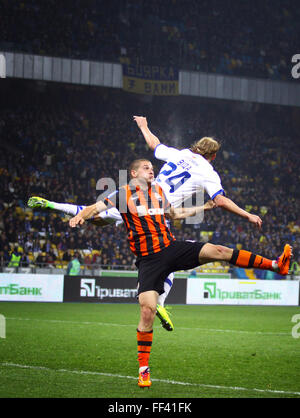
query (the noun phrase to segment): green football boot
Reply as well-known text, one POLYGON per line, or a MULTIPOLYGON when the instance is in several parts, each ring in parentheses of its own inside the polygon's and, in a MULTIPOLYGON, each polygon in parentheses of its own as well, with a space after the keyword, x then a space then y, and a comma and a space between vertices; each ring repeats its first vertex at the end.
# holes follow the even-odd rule
POLYGON ((33 209, 39 208, 44 209, 52 209, 51 204, 52 203, 43 198, 36 196, 30 197, 27 203, 27 206, 33 209))
POLYGON ((166 308, 165 308, 162 306, 157 304, 157 310, 156 314, 159 319, 160 319, 162 327, 168 331, 172 331, 174 330, 174 326, 170 318, 169 313, 166 308))

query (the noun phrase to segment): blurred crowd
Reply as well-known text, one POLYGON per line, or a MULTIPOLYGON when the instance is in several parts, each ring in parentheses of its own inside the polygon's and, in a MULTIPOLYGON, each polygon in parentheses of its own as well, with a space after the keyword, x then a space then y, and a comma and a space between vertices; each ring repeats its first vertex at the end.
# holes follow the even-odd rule
POLYGON ((145 103, 138 98, 120 91, 113 92, 103 89, 91 91, 69 91, 65 89, 58 98, 46 92, 42 95, 32 92, 30 104, 17 100, 18 104, 0 106, 0 264, 9 265, 13 251, 19 252, 23 266, 37 265, 66 266, 75 252, 79 252, 81 262, 89 265, 116 266, 132 270, 135 261, 127 243, 124 225, 118 227, 110 226, 100 229, 90 223, 82 229, 69 229, 68 217, 53 211, 31 210, 25 206, 29 196, 37 195, 53 201, 80 204, 92 204, 104 189, 98 180, 105 177, 112 177, 118 186, 119 169, 126 169, 134 158, 146 157, 152 160, 157 173, 162 164, 153 157, 132 118, 133 114, 142 114, 148 117, 150 129, 167 145, 183 148, 203 136, 213 136, 221 141, 222 147, 214 163, 215 169, 219 172, 226 195, 242 207, 261 216, 263 220, 263 229, 259 231, 245 221, 218 208, 205 214, 203 223, 194 225, 178 222, 172 228, 177 239, 203 240, 221 244, 234 248, 243 248, 274 259, 281 253, 284 243, 289 242, 293 247, 296 261, 300 262, 300 216, 297 209, 300 203, 298 157, 300 149, 300 139, 295 135, 292 114, 288 108, 260 107, 248 109, 247 105, 223 103, 214 104, 194 98, 154 98, 153 102, 145 103))
POLYGON ((18 51, 36 54, 105 61, 139 64, 173 66, 181 69, 275 79, 290 80, 291 58, 297 51, 300 39, 299 23, 300 13, 298 2, 291 0, 256 0, 235 2, 231 0, 109 0, 65 0, 59 3, 55 0, 40 1, 34 0, 1 0, 0 5, 0 14, 3 18, 0 27, 0 49, 18 51))

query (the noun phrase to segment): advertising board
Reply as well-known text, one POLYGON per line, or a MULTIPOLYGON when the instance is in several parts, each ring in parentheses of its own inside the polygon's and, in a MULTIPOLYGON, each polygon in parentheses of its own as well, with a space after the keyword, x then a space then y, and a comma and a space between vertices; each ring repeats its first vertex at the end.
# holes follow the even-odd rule
POLYGON ((297 306, 299 302, 299 282, 284 280, 280 281, 270 280, 243 280, 234 279, 230 280, 222 279, 187 279, 187 295, 186 304, 202 304, 255 305, 286 305, 297 306))
POLYGON ((63 302, 63 290, 64 276, 62 275, 19 274, 5 273, 0 273, 0 301, 17 301, 40 302, 63 302))

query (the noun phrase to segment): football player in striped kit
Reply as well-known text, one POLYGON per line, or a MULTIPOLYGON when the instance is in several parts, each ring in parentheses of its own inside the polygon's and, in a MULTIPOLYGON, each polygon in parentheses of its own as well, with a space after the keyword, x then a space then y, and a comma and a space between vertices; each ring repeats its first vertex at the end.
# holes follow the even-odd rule
MULTIPOLYGON (((69 203, 60 203, 48 200, 38 196, 31 196, 26 205, 32 209, 47 209, 57 211, 72 216, 76 216, 81 211, 86 208, 86 205, 77 205, 69 203)), ((165 307, 165 301, 172 287, 174 279, 174 273, 172 272, 164 279, 164 291, 158 298, 156 314, 160 321, 163 328, 168 331, 173 331, 174 327, 168 308, 165 307)), ((97 226, 104 227, 108 225, 112 225, 119 226, 123 224, 123 220, 119 212, 116 208, 113 207, 95 215, 91 221, 97 226)), ((208 202, 204 205, 203 210, 210 210, 215 206, 210 202, 208 202)))

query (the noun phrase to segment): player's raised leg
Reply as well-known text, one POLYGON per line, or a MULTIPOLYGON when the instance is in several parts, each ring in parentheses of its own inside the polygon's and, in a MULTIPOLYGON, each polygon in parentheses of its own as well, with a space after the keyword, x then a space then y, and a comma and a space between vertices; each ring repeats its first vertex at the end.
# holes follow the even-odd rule
POLYGON ((27 203, 27 206, 33 209, 49 209, 58 211, 72 216, 76 216, 79 212, 85 208, 87 206, 76 205, 68 203, 59 203, 52 201, 50 201, 41 197, 37 196, 30 197, 27 203))
POLYGON ((212 261, 226 261, 238 267, 249 268, 253 268, 273 271, 283 275, 287 275, 289 270, 290 263, 292 255, 292 247, 288 244, 285 245, 283 252, 276 260, 269 259, 245 250, 234 250, 224 246, 207 243, 202 248, 199 254, 199 265, 208 263, 212 261))

